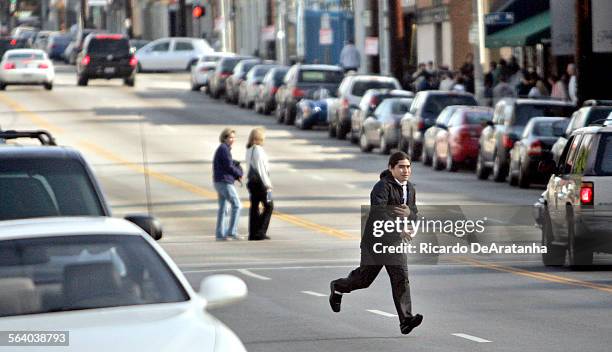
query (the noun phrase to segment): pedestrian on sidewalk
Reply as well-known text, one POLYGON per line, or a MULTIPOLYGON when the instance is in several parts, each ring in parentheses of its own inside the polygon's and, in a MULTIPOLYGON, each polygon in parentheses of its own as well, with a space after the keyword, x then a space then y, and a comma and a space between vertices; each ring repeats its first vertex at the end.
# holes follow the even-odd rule
POLYGON ((392 219, 405 217, 409 220, 416 220, 418 211, 414 186, 408 181, 411 175, 411 162, 409 156, 403 152, 396 152, 390 156, 387 169, 382 172, 370 195, 370 210, 360 245, 361 251, 360 266, 351 272, 348 277, 335 280, 330 283, 330 296, 329 301, 333 312, 340 312, 343 294, 349 293, 355 290, 369 287, 384 266, 391 281, 393 298, 400 322, 400 329, 403 334, 407 334, 421 324, 423 318, 421 314, 412 315, 411 298, 406 253, 378 254, 375 248, 381 241, 388 245, 395 246, 411 236, 404 233, 385 234, 381 237, 374 234, 374 223, 378 218, 392 219))
POLYGON ((217 193, 219 206, 215 233, 217 241, 224 241, 230 238, 237 240, 238 236, 237 232, 241 207, 241 203, 236 189, 234 185, 235 181, 242 181, 243 172, 238 163, 233 160, 231 152, 231 148, 235 140, 235 130, 226 127, 221 133, 219 138, 220 144, 214 155, 213 162, 213 176, 214 186, 217 193), (229 204, 230 212, 229 224, 227 227, 227 210, 229 204))
POLYGON ((247 145, 246 157, 246 161, 248 169, 247 179, 247 186, 250 196, 249 225, 249 240, 268 240, 271 238, 266 235, 272 214, 273 209, 272 190, 272 184, 269 175, 269 164, 267 155, 263 147, 265 139, 265 131, 261 128, 255 128, 250 133, 247 145), (263 209, 260 209, 260 204, 263 209))
POLYGON ((340 56, 340 64, 346 73, 350 71, 358 71, 360 64, 360 55, 358 50, 355 46, 353 40, 348 40, 346 44, 341 51, 340 56))

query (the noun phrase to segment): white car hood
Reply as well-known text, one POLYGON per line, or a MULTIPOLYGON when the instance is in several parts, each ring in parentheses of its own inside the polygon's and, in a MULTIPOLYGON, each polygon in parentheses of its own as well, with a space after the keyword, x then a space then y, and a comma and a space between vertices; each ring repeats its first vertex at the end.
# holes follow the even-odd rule
MULTIPOLYGON (((186 352, 197 351, 213 351, 215 343, 215 330, 219 329, 224 334, 228 332, 233 335, 224 325, 203 310, 203 305, 193 302, 189 302, 135 306, 53 313, 0 318, 0 331, 69 331, 69 348, 62 347, 62 351, 82 351, 93 352, 100 351, 123 352, 145 351, 149 352, 176 351, 186 352)), ((48 350, 50 347, 38 347, 40 351, 48 350)), ((238 346, 235 350, 240 351, 242 346, 238 346)), ((32 351, 31 346, 27 351, 32 351)))

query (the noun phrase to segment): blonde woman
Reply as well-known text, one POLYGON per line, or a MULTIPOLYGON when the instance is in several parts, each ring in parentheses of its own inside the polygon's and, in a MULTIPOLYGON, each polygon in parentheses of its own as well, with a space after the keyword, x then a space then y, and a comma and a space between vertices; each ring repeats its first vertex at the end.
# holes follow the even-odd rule
POLYGON ((271 195, 272 185, 269 175, 269 168, 268 159, 263 147, 265 139, 265 131, 261 128, 255 128, 250 133, 247 145, 246 158, 246 167, 248 168, 247 187, 249 191, 251 204, 249 212, 249 240, 263 240, 271 238, 266 235, 273 209, 273 203, 271 195), (263 211, 259 208, 261 204, 263 211))

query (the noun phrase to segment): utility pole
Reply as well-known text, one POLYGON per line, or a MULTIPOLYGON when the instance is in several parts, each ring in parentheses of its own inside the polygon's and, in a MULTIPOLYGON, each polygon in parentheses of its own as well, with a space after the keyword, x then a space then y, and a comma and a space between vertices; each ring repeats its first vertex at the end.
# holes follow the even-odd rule
POLYGON ((178 7, 177 19, 178 27, 178 31, 177 31, 179 36, 186 37, 187 35, 186 11, 186 0, 179 0, 178 7))
POLYGON ((126 24, 125 22, 127 36, 131 39, 133 36, 133 17, 132 0, 124 0, 125 2, 126 24))
POLYGON ((87 9, 88 3, 87 5, 87 0, 81 0, 80 3, 80 27, 83 28, 87 28, 87 9))

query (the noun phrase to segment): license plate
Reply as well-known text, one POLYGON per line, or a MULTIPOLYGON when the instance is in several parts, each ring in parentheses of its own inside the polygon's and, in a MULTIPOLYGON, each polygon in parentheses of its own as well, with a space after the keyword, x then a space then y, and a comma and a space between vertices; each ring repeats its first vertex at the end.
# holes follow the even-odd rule
POLYGON ((115 68, 113 67, 108 67, 104 68, 104 73, 107 74, 111 74, 115 73, 115 68))
POLYGON ((31 79, 32 77, 32 75, 30 74, 24 74, 22 77, 25 79, 31 79))

